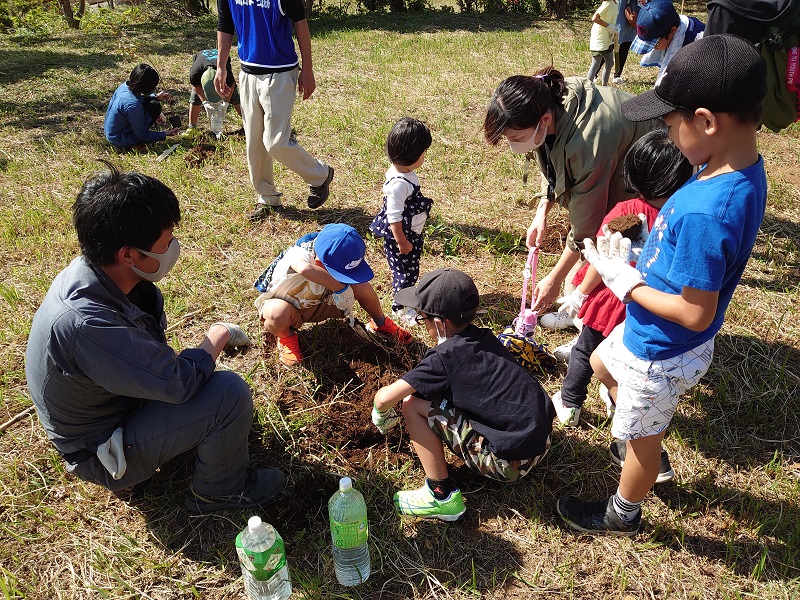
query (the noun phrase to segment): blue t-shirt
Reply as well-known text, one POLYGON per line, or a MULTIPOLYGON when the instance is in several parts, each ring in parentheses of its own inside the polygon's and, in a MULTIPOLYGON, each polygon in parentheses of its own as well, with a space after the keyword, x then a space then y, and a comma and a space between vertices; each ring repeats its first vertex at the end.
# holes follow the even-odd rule
POLYGON ((657 316, 634 302, 628 303, 623 343, 634 355, 645 360, 663 360, 677 356, 711 339, 722 326, 725 312, 749 258, 765 211, 767 186, 763 160, 760 156, 755 164, 741 171, 719 175, 706 180, 697 180, 697 174, 670 198, 660 211, 637 265, 648 287, 679 296, 684 286, 706 291, 719 291, 719 298, 713 323, 704 331, 696 332, 657 316))

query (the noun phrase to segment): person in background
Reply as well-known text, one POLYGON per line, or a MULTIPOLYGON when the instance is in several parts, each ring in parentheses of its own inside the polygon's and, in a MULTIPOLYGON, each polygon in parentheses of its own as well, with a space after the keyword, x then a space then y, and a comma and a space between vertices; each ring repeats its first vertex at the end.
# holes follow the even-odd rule
POLYGON ((190 94, 189 115, 188 129, 182 135, 187 136, 193 136, 197 131, 197 125, 202 108, 205 102, 215 103, 223 100, 231 104, 240 116, 242 115, 239 95, 229 57, 226 65, 227 75, 226 82, 230 89, 230 94, 223 98, 216 91, 214 83, 218 53, 217 49, 208 49, 197 52, 194 56, 189 75, 189 82, 192 87, 190 94))
POLYGON ((242 2, 238 0, 217 0, 218 20, 217 33, 218 51, 215 87, 220 97, 227 97, 231 91, 227 81, 228 63, 234 32, 238 39, 238 53, 241 63, 239 81, 249 174, 257 195, 255 209, 247 215, 250 220, 260 220, 269 215, 272 207, 281 206, 281 195, 274 183, 273 160, 277 161, 300 176, 309 185, 308 208, 317 209, 328 199, 334 169, 311 155, 300 145, 292 132, 291 121, 296 89, 304 101, 311 97, 316 87, 312 61, 311 38, 303 0, 283 0, 279 2, 242 2), (298 61, 292 36, 294 28, 303 64, 298 61))
POLYGON ((614 73, 612 78, 612 82, 618 85, 624 84, 622 73, 627 60, 628 54, 633 41, 636 36, 636 30, 635 25, 640 5, 638 0, 621 0, 616 23, 618 31, 618 48, 615 52, 614 61, 614 73))
POLYGON ((652 0, 640 7, 637 19, 637 35, 631 46, 631 52, 643 55, 640 64, 647 67, 660 67, 656 82, 662 77, 671 59, 681 48, 702 37, 705 27, 701 21, 693 17, 678 14, 671 0, 652 0))
POLYGON ((115 148, 124 149, 164 140, 179 133, 179 128, 175 127, 164 131, 151 131, 154 125, 166 125, 167 121, 162 111, 161 101, 171 101, 171 95, 165 91, 155 93, 160 78, 153 66, 143 63, 134 67, 128 80, 120 85, 111 97, 104 120, 104 136, 115 148))
POLYGON ((611 73, 614 66, 614 39, 618 32, 616 24, 618 13, 618 7, 617 0, 603 0, 600 6, 592 17, 592 25, 590 33, 590 51, 592 55, 592 61, 587 76, 588 81, 593 81, 603 66, 602 85, 608 85, 611 73))

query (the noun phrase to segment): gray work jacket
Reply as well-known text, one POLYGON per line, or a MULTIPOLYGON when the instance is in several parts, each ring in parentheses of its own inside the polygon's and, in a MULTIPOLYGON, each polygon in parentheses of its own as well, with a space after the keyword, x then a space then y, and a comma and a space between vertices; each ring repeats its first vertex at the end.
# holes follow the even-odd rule
POLYGON ((161 292, 150 282, 141 282, 126 296, 100 268, 79 257, 56 277, 33 320, 26 353, 26 373, 28 386, 40 420, 50 439, 62 455, 85 450, 93 453, 126 418, 138 411, 145 401, 160 401, 178 404, 189 400, 214 372, 215 363, 210 354, 201 349, 187 349, 178 354, 165 342, 166 319, 161 292))

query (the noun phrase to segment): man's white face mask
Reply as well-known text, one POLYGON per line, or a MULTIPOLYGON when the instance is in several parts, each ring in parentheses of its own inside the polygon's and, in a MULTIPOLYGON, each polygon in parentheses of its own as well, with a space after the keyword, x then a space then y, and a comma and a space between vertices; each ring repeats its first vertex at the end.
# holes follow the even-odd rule
POLYGON ((159 263, 159 267, 154 273, 149 273, 142 271, 134 266, 130 268, 144 280, 152 282, 158 282, 173 268, 177 261, 180 253, 180 247, 177 238, 173 237, 167 249, 164 253, 155 253, 139 249, 142 254, 156 259, 159 263))

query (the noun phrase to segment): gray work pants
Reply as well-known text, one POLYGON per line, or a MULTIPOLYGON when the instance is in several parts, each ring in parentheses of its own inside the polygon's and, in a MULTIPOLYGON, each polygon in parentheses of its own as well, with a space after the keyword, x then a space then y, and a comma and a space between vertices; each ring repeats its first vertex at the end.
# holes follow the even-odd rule
POLYGON ((216 496, 236 494, 242 491, 245 483, 245 471, 249 461, 248 448, 248 435, 252 425, 253 403, 249 387, 241 377, 231 371, 216 371, 191 400, 181 404, 173 404, 157 401, 146 401, 140 411, 122 422, 127 470, 121 479, 115 480, 95 456, 75 465, 68 465, 68 469, 81 479, 95 483, 113 491, 132 486, 150 478, 160 466, 180 454, 195 449, 196 457, 192 485, 199 494, 216 496))

